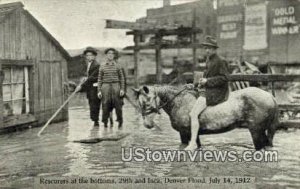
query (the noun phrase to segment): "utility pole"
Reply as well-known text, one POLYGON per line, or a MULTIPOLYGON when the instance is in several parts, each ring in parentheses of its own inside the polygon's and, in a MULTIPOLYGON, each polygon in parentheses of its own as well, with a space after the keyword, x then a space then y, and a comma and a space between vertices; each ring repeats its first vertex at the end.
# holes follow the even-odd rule
POLYGON ((161 50, 161 44, 162 36, 160 34, 156 34, 156 45, 155 49, 156 63, 156 79, 158 84, 162 84, 162 67, 161 50))
MULTIPOLYGON (((194 32, 192 34, 192 40, 191 40, 193 47, 192 46, 193 56, 193 71, 195 71, 196 66, 197 62, 196 55, 196 49, 195 45, 196 41, 196 33, 194 32)), ((196 8, 193 8, 192 15, 192 28, 193 32, 195 30, 196 26, 196 8)))
POLYGON ((138 88, 139 86, 139 53, 140 55, 138 47, 139 45, 139 36, 138 34, 134 34, 134 84, 135 88, 138 88))

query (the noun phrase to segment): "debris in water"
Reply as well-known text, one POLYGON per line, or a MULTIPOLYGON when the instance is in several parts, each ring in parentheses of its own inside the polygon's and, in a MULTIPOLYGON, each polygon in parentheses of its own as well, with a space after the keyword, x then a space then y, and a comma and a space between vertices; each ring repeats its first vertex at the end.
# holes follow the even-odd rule
POLYGON ((128 136, 130 134, 120 134, 122 135, 114 136, 108 136, 102 137, 92 138, 86 139, 76 140, 72 142, 81 143, 98 143, 104 141, 117 141, 122 139, 128 136))

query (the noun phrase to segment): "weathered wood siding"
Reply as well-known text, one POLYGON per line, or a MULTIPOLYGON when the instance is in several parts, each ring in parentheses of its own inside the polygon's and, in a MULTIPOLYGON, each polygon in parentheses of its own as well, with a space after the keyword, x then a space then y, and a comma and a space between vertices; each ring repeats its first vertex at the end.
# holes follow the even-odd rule
MULTIPOLYGON (((36 20, 30 16, 26 10, 20 8, 14 12, 0 24, 0 59, 21 60, 27 60, 25 59, 33 60, 34 64, 31 77, 33 78, 33 88, 29 89, 33 92, 31 98, 33 107, 31 107, 32 113, 37 117, 39 124, 47 121, 55 111, 56 111, 66 98, 66 84, 68 83, 67 78, 67 63, 65 58, 61 51, 57 47, 41 29, 38 25, 36 20)), ((55 118, 58 120, 67 119, 67 107, 55 118)))
MULTIPOLYGON (((3 100, 2 100, 3 98, 2 87, 0 87, 0 126, 4 125, 2 124, 3 122, 3 100)), ((1 84, 3 82, 4 76, 2 72, 0 72, 0 80, 1 84)), ((0 70, 2 70, 2 66, 0 63, 0 70)))

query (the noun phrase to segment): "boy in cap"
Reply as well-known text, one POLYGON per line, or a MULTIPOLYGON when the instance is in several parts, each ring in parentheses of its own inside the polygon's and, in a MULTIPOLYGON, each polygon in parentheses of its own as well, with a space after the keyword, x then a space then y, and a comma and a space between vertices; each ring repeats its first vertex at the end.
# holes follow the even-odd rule
POLYGON ((125 93, 125 78, 124 73, 120 65, 116 61, 117 51, 113 48, 109 48, 105 50, 106 61, 99 70, 98 81, 98 96, 102 101, 102 110, 103 112, 102 117, 102 121, 107 128, 107 124, 110 113, 115 107, 117 118, 118 123, 119 121, 119 128, 121 128, 123 123, 123 116, 122 111, 123 101, 122 97, 124 97, 125 93))
POLYGON ((228 79, 229 72, 228 69, 228 65, 226 61, 217 54, 217 50, 218 46, 216 41, 212 36, 207 36, 205 41, 202 44, 203 49, 205 50, 206 56, 206 63, 207 69, 204 74, 204 78, 200 78, 198 85, 205 88, 206 92, 206 102, 198 103, 194 106, 190 113, 191 123, 191 139, 187 148, 187 150, 193 150, 197 148, 197 139, 199 140, 198 132, 200 127, 198 118, 201 113, 205 110, 207 106, 214 106, 227 100, 229 94, 228 79))
POLYGON ((89 103, 90 111, 90 117, 93 122, 94 122, 94 126, 99 126, 99 116, 101 100, 97 97, 97 84, 99 68, 100 67, 99 63, 95 60, 97 55, 97 50, 91 47, 87 47, 86 50, 84 50, 83 54, 85 58, 86 62, 87 70, 86 68, 87 80, 80 86, 78 86, 78 90, 81 90, 86 91, 87 97, 89 103))

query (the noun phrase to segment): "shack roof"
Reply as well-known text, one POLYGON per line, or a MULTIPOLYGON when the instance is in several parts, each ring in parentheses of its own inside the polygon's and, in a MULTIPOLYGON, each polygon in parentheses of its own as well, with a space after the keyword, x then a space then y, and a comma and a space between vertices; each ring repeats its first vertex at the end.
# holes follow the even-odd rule
POLYGON ((3 4, 0 4, 0 22, 4 21, 12 12, 21 7, 23 7, 23 4, 19 2, 15 3, 3 4))
POLYGON ((40 23, 31 13, 24 9, 24 7, 23 3, 19 2, 16 2, 14 3, 0 4, 0 23, 1 23, 11 15, 12 15, 12 13, 19 9, 21 9, 23 10, 25 15, 33 22, 38 29, 44 33, 44 34, 55 46, 62 54, 64 57, 65 58, 68 60, 70 59, 70 55, 69 54, 55 38, 43 27, 40 23))

